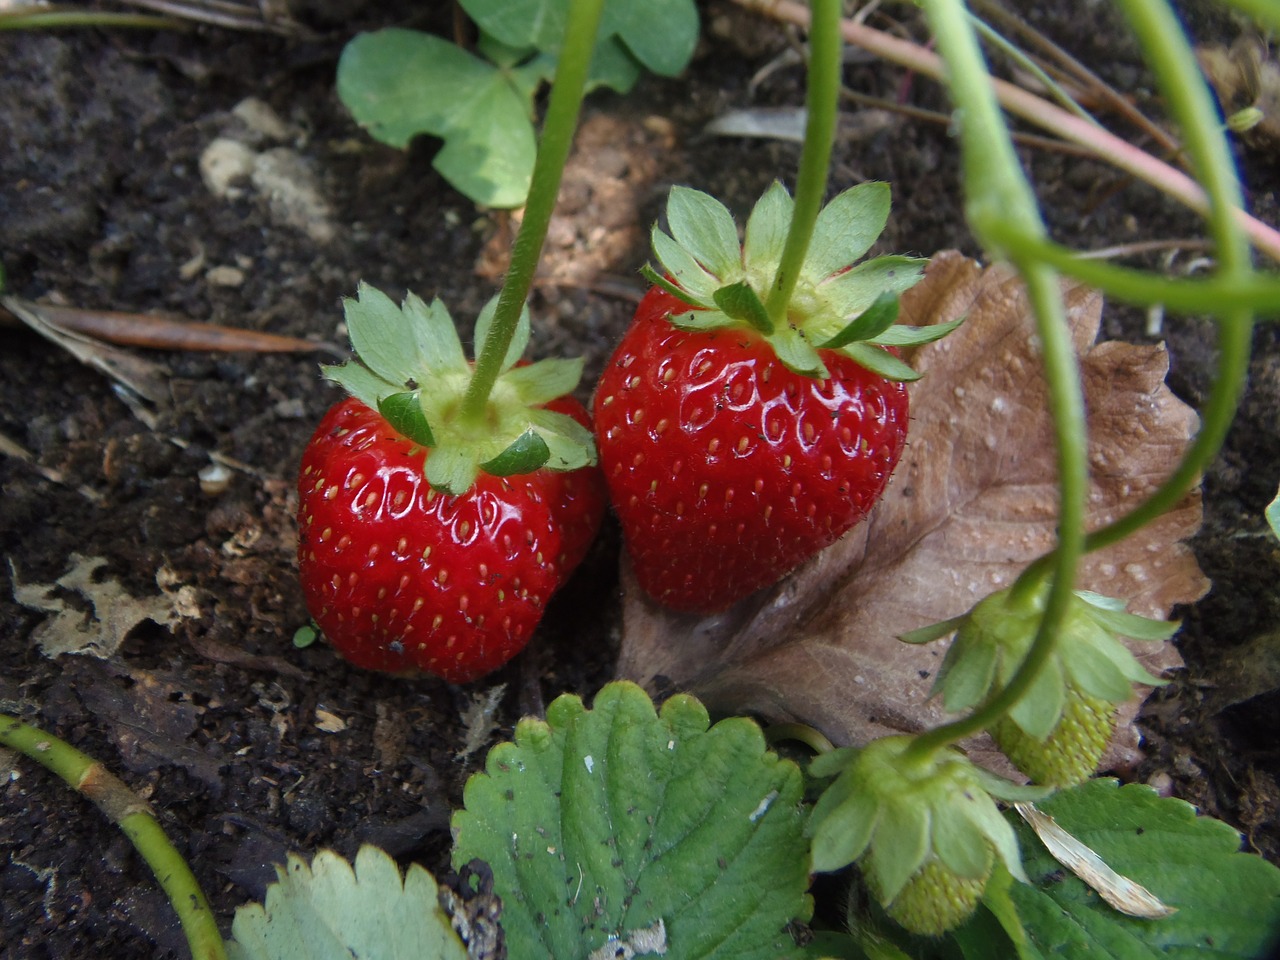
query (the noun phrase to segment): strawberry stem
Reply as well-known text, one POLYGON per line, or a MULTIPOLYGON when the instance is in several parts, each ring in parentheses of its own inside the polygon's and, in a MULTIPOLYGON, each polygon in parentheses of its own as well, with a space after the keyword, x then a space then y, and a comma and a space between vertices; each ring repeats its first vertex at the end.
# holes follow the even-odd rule
POLYGON ((489 395, 500 374, 502 365, 530 289, 557 198, 562 175, 573 141, 603 7, 603 0, 571 0, 566 18, 566 32, 548 104, 521 226, 514 242, 510 267, 502 286, 489 334, 479 351, 460 413, 462 419, 479 423, 484 417, 489 395))
POLYGON ((809 40, 810 54, 806 100, 806 123, 805 136, 797 178, 793 214, 778 269, 765 303, 766 312, 776 328, 786 324, 789 305, 807 253, 814 227, 825 196, 830 158, 834 140, 842 65, 841 6, 839 0, 813 0, 809 40))
POLYGON ((58 776, 92 802, 125 833, 152 870, 179 918, 194 960, 227 960, 227 952, 209 903, 186 862, 169 841, 147 804, 97 761, 54 736, 5 714, 0 714, 0 746, 21 752, 58 776))

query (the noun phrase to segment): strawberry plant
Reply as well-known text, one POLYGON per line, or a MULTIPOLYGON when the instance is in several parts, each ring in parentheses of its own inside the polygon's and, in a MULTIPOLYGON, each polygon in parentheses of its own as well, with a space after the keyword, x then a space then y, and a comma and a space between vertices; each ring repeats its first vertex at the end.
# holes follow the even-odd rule
MULTIPOLYGON (((498 208, 522 206, 529 192, 535 160, 534 99, 540 87, 554 75, 569 14, 569 0, 539 0, 514 6, 497 0, 467 0, 461 4, 478 31, 475 54, 434 35, 394 27, 355 37, 348 43, 339 62, 336 92, 358 122, 378 141, 403 149, 418 134, 428 134, 444 141, 432 164, 451 185, 477 203, 498 208)), ((587 79, 588 87, 605 86, 621 92, 629 91, 644 70, 675 77, 689 61, 698 35, 698 16, 692 0, 666 0, 659 4, 626 1, 607 4, 587 79), (652 29, 653 22, 662 22, 662 31, 652 29)))

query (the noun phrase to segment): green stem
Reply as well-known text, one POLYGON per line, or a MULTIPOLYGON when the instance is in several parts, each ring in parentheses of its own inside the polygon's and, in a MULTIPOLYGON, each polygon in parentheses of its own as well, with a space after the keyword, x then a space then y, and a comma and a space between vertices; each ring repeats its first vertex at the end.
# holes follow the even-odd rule
MULTIPOLYGON (((987 727, 1025 693, 1053 652, 1059 628, 1070 606, 1077 563, 1083 549, 1085 509, 1088 484, 1086 427, 1080 378, 1058 276, 1052 268, 1028 258, 1015 249, 1009 252, 1023 278, 1033 310, 1044 357, 1044 372, 1057 454, 1059 496, 1057 549, 1053 557, 1053 575, 1045 609, 1029 652, 1010 683, 988 704, 966 717, 925 732, 912 743, 907 755, 920 759, 987 727)), ((993 224, 1012 222, 1031 235, 1043 235, 1044 229, 1033 192, 1020 168, 965 6, 960 0, 926 0, 925 5, 942 56, 948 66, 951 94, 959 112, 969 222, 980 238, 989 243, 993 224)))
POLYGON ((83 10, 67 8, 47 8, 35 10, 13 10, 0 13, 0 30, 17 30, 22 29, 39 30, 70 27, 85 27, 157 29, 168 29, 183 30, 190 29, 189 25, 173 18, 152 15, 83 10))
POLYGON ((809 36, 810 56, 808 70, 805 136, 797 178, 793 214, 776 275, 765 304, 766 312, 776 328, 786 325, 788 309, 824 199, 837 119, 842 67, 841 8, 839 0, 813 0, 809 36))
POLYGON ((780 742, 789 740, 799 742, 810 748, 818 756, 835 750, 835 746, 825 735, 810 725, 799 723, 779 723, 766 726, 763 731, 767 743, 771 746, 780 742))
POLYGON ((1037 63, 1020 48, 1010 41, 979 17, 971 13, 969 18, 974 27, 984 39, 1022 69, 1035 77, 1061 107, 1085 121, 1097 126, 1101 125, 1086 111, 1037 63))
POLYGON ((149 866, 179 917, 194 960, 226 960, 227 952, 208 901, 187 864, 168 839, 147 805, 100 763, 61 740, 5 714, 0 714, 0 745, 20 752, 44 766, 94 803, 105 815, 122 829, 149 866))
POLYGON ((566 20, 566 31, 545 117, 522 223, 514 243, 510 267, 500 292, 490 332, 479 352, 461 411, 463 420, 479 421, 484 417, 489 395, 497 379, 529 293, 557 198, 563 171, 570 152, 585 91, 588 72, 603 8, 603 0, 571 0, 566 20))

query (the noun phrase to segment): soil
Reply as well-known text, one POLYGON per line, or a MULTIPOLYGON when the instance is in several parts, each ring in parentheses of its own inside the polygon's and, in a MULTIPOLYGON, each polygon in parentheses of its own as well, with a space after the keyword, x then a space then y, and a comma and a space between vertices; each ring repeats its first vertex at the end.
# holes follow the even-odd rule
MULTIPOLYGON (((530 649, 493 677, 467 687, 356 672, 322 643, 296 649, 291 638, 308 619, 295 577, 294 471, 313 426, 337 395, 316 370, 343 339, 340 304, 362 278, 398 298, 406 289, 443 299, 464 327, 495 288, 512 223, 505 214, 479 211, 430 169, 433 144, 421 139, 407 153, 374 144, 356 127, 333 93, 334 66, 344 40, 358 30, 392 23, 393 11, 349 3, 295 7, 308 38, 199 26, 187 31, 16 32, 0 40, 0 99, 0 245, 10 295, 80 307, 163 314, 315 341, 310 355, 129 350, 155 395, 143 400, 23 326, 0 327, 0 440, 18 447, 0 459, 0 708, 41 725, 103 761, 153 804, 223 919, 262 891, 286 852, 331 847, 350 857, 366 841, 440 871, 447 869, 449 815, 487 748, 563 691, 589 696, 611 677, 618 644, 617 531, 608 527, 578 575, 557 598, 530 649), (233 139, 315 193, 246 184, 217 197, 201 177, 201 155, 217 137, 233 139), (103 610, 134 600, 112 655, 46 655, 39 644, 87 619, 95 599, 103 610), (268 105, 278 123, 245 120, 247 97, 268 105), (33 608, 41 586, 60 615, 33 608), (225 480, 200 475, 215 463, 230 468, 225 480), (80 569, 80 587, 49 587, 80 569)), ((712 139, 702 128, 728 108, 799 105, 803 77, 794 65, 751 81, 787 43, 784 29, 719 2, 703 6, 704 39, 685 78, 645 78, 631 94, 591 97, 534 301, 533 355, 586 355, 583 399, 642 291, 645 233, 672 182, 719 195, 740 215, 772 179, 793 174, 798 146, 769 139, 712 139)), ((1138 775, 1239 828, 1248 848, 1280 860, 1276 681, 1219 667, 1280 622, 1280 552, 1262 520, 1280 461, 1280 347, 1274 326, 1258 327, 1251 385, 1226 448, 1204 479, 1206 521, 1194 547, 1215 589, 1185 614, 1179 643, 1189 666, 1144 709, 1148 758, 1138 775)), ((0 759, 0 957, 184 957, 186 943, 144 864, 89 804, 25 760, 0 759)), ((945 125, 850 113, 837 151, 833 186, 880 178, 894 184, 896 200, 884 250, 981 254, 964 225, 954 146, 945 125)), ((1025 150, 1055 236, 1080 248, 1201 236, 1197 219, 1155 193, 1077 157, 1025 150)), ((1118 24, 1078 24, 1078 4, 1036 4, 1032 22, 1148 110, 1159 114, 1153 87, 1118 24)), ((1159 331, 1135 310, 1109 308, 1105 336, 1170 345, 1173 389, 1198 406, 1212 381, 1215 337, 1209 321, 1167 318, 1159 331)), ((858 90, 945 111, 944 95, 925 80, 855 57, 846 80, 858 90)), ((1255 214, 1280 223, 1280 162, 1267 147, 1243 148, 1239 160, 1255 214)), ((1191 11, 1190 23, 1208 39, 1231 40, 1236 25, 1191 11)), ((1195 252, 1165 262, 1155 253, 1135 262, 1183 270, 1195 252)), ((415 24, 451 33, 448 10, 415 24)))

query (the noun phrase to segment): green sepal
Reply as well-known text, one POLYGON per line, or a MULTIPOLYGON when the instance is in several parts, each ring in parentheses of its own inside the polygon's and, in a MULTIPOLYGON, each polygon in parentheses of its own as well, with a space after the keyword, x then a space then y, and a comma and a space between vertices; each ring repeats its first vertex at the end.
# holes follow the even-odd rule
POLYGON ((470 451, 455 446, 437 447, 426 460, 424 473, 428 482, 433 489, 452 495, 460 495, 470 489, 478 475, 478 465, 470 451))
POLYGON ((554 470, 567 471, 595 465, 597 461, 597 453, 592 432, 568 415, 544 409, 529 410, 529 422, 550 450, 546 466, 554 470))
POLYGON ((951 658, 950 651, 938 673, 931 694, 943 693, 943 704, 947 711, 957 713, 971 709, 986 699, 994 681, 999 657, 999 650, 995 644, 979 642, 967 644, 965 649, 956 649, 962 641, 958 639, 952 644, 957 656, 951 658))
POLYGON ((522 434, 497 456, 481 464, 479 468, 490 475, 500 477, 533 472, 546 464, 550 457, 550 451, 546 442, 534 430, 529 430, 522 434))
POLYGON ((811 863, 810 869, 814 872, 834 872, 852 863, 862 856, 878 826, 882 805, 873 794, 858 789, 858 784, 851 778, 841 778, 824 792, 815 806, 810 822, 812 826, 811 863), (838 815, 831 815, 838 810, 838 815))
POLYGON ((951 803, 939 805, 932 809, 931 831, 933 852, 941 862, 959 877, 973 879, 985 876, 990 869, 992 856, 992 843, 985 834, 974 829, 975 821, 985 824, 980 812, 970 809, 975 806, 974 796, 960 792, 953 797, 951 803))
POLYGON ((863 367, 889 380, 900 382, 910 382, 920 379, 921 375, 907 364, 880 347, 856 341, 843 346, 839 351, 863 367))
POLYGON ((976 765, 971 770, 975 779, 985 792, 995 798, 1009 803, 1020 802, 1038 802, 1056 791, 1054 787, 1032 784, 1018 784, 976 765))
POLYGON ((942 638, 952 633, 965 622, 966 618, 964 615, 937 622, 899 635, 898 640, 910 644, 922 644, 932 642, 942 638))
POLYGON ((640 268, 641 274, 652 284, 659 287, 669 294, 689 305, 705 309, 711 308, 713 304, 696 298, 686 290, 673 283, 647 263, 640 268))
POLYGON ((794 201, 784 186, 778 181, 773 182, 753 208, 747 223, 743 248, 743 265, 749 277, 763 286, 772 282, 776 266, 781 259, 794 210, 794 201))
POLYGON ((363 364, 382 379, 403 388, 414 378, 418 371, 416 343, 404 336, 409 332, 402 310, 385 294, 361 280, 358 286, 357 299, 345 298, 343 304, 348 334, 354 349, 363 364))
POLYGON ((1093 608, 1088 611, 1090 617, 1116 634, 1144 641, 1170 640, 1180 626, 1180 622, 1153 619, 1126 612, 1124 601, 1103 596, 1092 592, 1077 590, 1075 595, 1093 608))
POLYGON ((340 385, 350 395, 361 401, 372 409, 377 410, 382 397, 403 391, 404 384, 397 385, 383 379, 357 361, 348 361, 338 365, 321 365, 321 372, 324 377, 340 385))
POLYGON ((585 359, 579 358, 548 358, 523 366, 515 367, 504 374, 501 379, 504 390, 511 389, 520 401, 530 407, 539 406, 571 393, 577 386, 581 379, 585 359))
POLYGON ((423 447, 435 447, 435 440, 421 405, 418 390, 394 394, 379 399, 377 405, 378 411, 396 431, 423 447))
POLYGON ((876 181, 869 181, 845 190, 827 203, 818 216, 804 263, 800 275, 817 284, 862 257, 883 231, 888 219, 891 198, 889 184, 876 181))
POLYGON ((855 762, 860 752, 860 748, 854 747, 842 747, 817 755, 811 760, 807 771, 810 776, 816 778, 826 778, 836 776, 841 773, 855 762))
POLYGON ((777 330, 767 338, 780 362, 793 372, 817 379, 827 379, 829 372, 819 354, 797 328, 788 325, 777 330))
POLYGON ((902 293, 917 283, 923 276, 923 269, 928 260, 897 255, 886 255, 866 261, 826 279, 817 285, 816 292, 825 302, 826 311, 833 317, 846 318, 864 311, 884 292, 902 293))
POLYGON ((670 191, 666 211, 671 238, 710 274, 726 280, 734 270, 741 270, 741 251, 736 224, 728 209, 717 200, 706 193, 682 186, 674 186, 670 191))
POLYGON ((714 293, 722 285, 719 279, 707 271, 689 251, 655 225, 651 233, 651 240, 654 253, 664 269, 685 292, 681 299, 691 300, 708 305, 714 303, 714 293))
POLYGON ((1045 662, 1026 692, 1009 711, 1009 717, 1027 734, 1039 740, 1047 738, 1057 726, 1066 703, 1066 688, 1061 661, 1055 656, 1045 662))
POLYGON ((746 323, 759 332, 766 335, 773 333, 774 325, 759 297, 747 282, 741 281, 717 289, 713 296, 715 304, 726 315, 732 319, 746 323))
POLYGON ((1079 645, 1072 650, 1070 656, 1063 659, 1064 670, 1071 683, 1083 693, 1114 703, 1120 703, 1130 698, 1133 694, 1131 683, 1125 673, 1106 652, 1096 646, 1086 643, 1079 645))
POLYGON ((929 809, 910 804, 897 804, 882 801, 873 841, 866 855, 864 869, 876 875, 882 906, 890 903, 923 864, 931 850, 930 824, 931 818, 929 809))
POLYGON ((867 341, 882 334, 895 323, 899 310, 899 299, 897 294, 886 290, 864 311, 856 317, 837 334, 819 345, 821 348, 836 349, 856 341, 867 341))
POLYGON ((868 342, 884 346, 910 347, 937 341, 948 335, 960 326, 966 318, 962 317, 953 321, 919 327, 901 324, 895 324, 876 336, 868 338, 868 342))
POLYGON ((438 374, 448 370, 464 372, 469 371, 469 364, 464 352, 453 320, 446 306, 436 297, 429 305, 410 291, 402 303, 403 320, 413 333, 419 362, 424 369, 438 374))
POLYGON ((692 332, 704 332, 712 330, 736 327, 742 326, 722 311, 717 309, 701 309, 680 313, 670 314, 667 318, 671 325, 681 330, 692 332))

